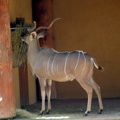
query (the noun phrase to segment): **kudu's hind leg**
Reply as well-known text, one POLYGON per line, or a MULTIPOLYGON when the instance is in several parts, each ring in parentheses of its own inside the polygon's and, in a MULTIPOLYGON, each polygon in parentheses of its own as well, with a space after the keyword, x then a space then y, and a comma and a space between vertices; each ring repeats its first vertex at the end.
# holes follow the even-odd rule
POLYGON ((100 88, 97 84, 93 79, 92 77, 89 82, 89 83, 95 91, 97 95, 99 103, 99 112, 97 113, 101 114, 103 110, 103 105, 101 96, 101 92, 100 88))
POLYGON ((51 109, 51 90, 52 80, 47 80, 46 88, 46 92, 48 100, 48 107, 46 113, 47 114, 49 114, 51 109))
POLYGON ((87 116, 91 111, 91 104, 92 100, 93 88, 85 81, 80 82, 78 81, 82 87, 86 92, 88 96, 87 109, 85 112, 85 116, 87 116))
POLYGON ((38 114, 43 115, 45 112, 45 90, 46 84, 46 80, 42 79, 39 78, 39 82, 41 90, 42 103, 42 107, 40 113, 38 114))

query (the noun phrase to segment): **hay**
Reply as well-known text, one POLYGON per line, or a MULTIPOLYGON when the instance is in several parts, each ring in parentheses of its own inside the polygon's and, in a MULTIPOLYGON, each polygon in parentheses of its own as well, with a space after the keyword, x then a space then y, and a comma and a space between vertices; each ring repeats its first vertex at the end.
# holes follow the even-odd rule
POLYGON ((36 118, 37 115, 35 115, 32 113, 25 110, 19 109, 17 109, 16 112, 16 118, 32 118, 30 119, 36 118))
MULTIPOLYGON (((25 29, 17 29, 13 31, 11 31, 11 35, 12 47, 12 51, 13 55, 12 53, 13 59, 13 67, 18 67, 22 64, 26 62, 27 58, 26 56, 27 52, 27 47, 26 43, 24 43, 21 39, 21 35, 23 31, 24 33, 25 29)), ((15 27, 21 27, 22 26, 23 27, 22 25, 18 25, 15 27)), ((24 25, 24 27, 27 26, 28 25, 24 25)))

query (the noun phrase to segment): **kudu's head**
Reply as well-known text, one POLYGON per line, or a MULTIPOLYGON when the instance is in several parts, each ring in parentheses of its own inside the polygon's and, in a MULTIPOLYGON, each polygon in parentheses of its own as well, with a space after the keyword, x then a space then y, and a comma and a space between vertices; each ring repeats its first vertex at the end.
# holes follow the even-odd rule
POLYGON ((51 24, 47 27, 41 26, 37 28, 35 27, 37 26, 35 21, 34 20, 34 24, 32 28, 28 28, 25 30, 26 31, 22 33, 21 36, 22 41, 23 41, 29 45, 31 41, 36 40, 38 40, 40 38, 44 38, 46 35, 47 30, 51 27, 52 27, 53 23, 58 20, 62 18, 55 18, 57 19, 53 20, 51 24), (39 30, 43 29, 42 30, 44 31, 37 33, 39 30))
POLYGON ((24 41, 28 46, 33 40, 37 40, 36 41, 40 38, 44 38, 46 35, 46 31, 45 30, 41 32, 37 34, 37 33, 38 32, 34 31, 30 33, 25 34, 27 35, 21 36, 22 41, 24 41))

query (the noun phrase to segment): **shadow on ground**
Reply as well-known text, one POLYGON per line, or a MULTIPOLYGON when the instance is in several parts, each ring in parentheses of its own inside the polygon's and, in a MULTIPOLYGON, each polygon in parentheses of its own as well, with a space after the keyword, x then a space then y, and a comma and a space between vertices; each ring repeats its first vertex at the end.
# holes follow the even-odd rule
POLYGON ((51 114, 43 115, 38 115, 39 112, 41 108, 41 102, 28 106, 23 109, 16 109, 17 115, 14 119, 19 119, 23 118, 32 119, 40 119, 45 120, 47 119, 56 120, 60 119, 58 120, 67 119, 65 120, 71 119, 94 120, 120 120, 120 99, 103 99, 104 109, 103 114, 97 114, 98 112, 99 106, 98 108, 98 103, 97 99, 94 99, 92 102, 92 109, 91 113, 87 116, 84 116, 84 113, 86 109, 86 105, 87 101, 86 99, 82 100, 52 100, 52 109, 50 113, 51 114))

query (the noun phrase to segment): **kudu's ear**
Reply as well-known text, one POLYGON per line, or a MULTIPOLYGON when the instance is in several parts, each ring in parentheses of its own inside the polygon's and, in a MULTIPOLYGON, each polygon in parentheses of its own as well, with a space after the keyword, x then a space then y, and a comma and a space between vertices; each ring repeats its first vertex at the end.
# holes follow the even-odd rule
POLYGON ((41 32, 37 35, 37 39, 42 38, 44 38, 46 35, 46 31, 42 31, 44 32, 41 32))
POLYGON ((31 39, 35 39, 37 35, 37 33, 36 32, 32 32, 30 35, 31 39))

